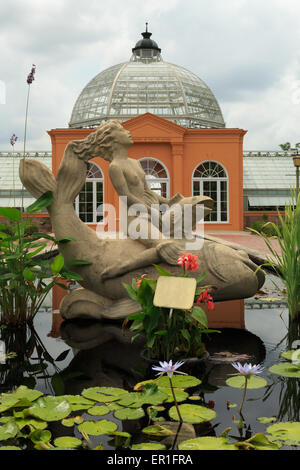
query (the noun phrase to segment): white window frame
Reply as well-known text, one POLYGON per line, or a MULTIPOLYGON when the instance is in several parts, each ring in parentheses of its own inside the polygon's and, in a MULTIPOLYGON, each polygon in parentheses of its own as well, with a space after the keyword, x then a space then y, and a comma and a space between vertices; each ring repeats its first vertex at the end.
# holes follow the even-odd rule
MULTIPOLYGON (((99 224, 97 223, 103 224, 105 220, 99 221, 97 221, 97 183, 102 183, 103 199, 102 204, 104 204, 104 177, 102 169, 94 162, 89 162, 89 164, 95 166, 100 172, 102 176, 98 178, 86 178, 85 183, 92 183, 92 187, 93 201, 92 200, 93 208, 93 216, 92 221, 88 222, 84 222, 82 223, 89 224, 99 224)), ((79 218, 79 193, 77 197, 75 199, 75 210, 79 218)))
POLYGON ((200 190, 200 195, 203 195, 203 182, 217 182, 217 195, 216 206, 217 220, 213 221, 205 220, 205 224, 229 224, 229 182, 228 173, 224 165, 217 161, 211 160, 206 160, 198 163, 194 169, 192 175, 192 192, 194 196, 194 182, 199 182, 200 190), (205 163, 214 163, 222 167, 227 177, 194 177, 195 172, 200 165, 205 163), (226 182, 226 200, 227 214, 226 221, 221 221, 221 184, 222 180, 226 182))
POLYGON ((167 175, 167 178, 163 178, 157 177, 153 178, 149 178, 150 175, 149 175, 145 173, 147 185, 149 181, 150 182, 154 182, 156 181, 159 183, 166 183, 166 198, 169 199, 170 195, 170 177, 169 172, 167 168, 164 163, 159 160, 159 159, 151 157, 144 157, 139 159, 140 162, 148 160, 151 160, 156 162, 160 164, 164 169, 167 175))

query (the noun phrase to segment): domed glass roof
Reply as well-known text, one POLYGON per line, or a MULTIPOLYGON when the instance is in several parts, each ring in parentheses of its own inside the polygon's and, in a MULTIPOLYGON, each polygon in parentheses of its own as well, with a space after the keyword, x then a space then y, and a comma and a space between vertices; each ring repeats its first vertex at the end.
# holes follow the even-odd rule
POLYGON ((196 75, 182 67, 163 61, 157 43, 150 39, 151 35, 146 28, 146 32, 142 33, 143 39, 139 41, 133 49, 130 61, 115 65, 103 71, 94 77, 85 87, 80 94, 74 106, 69 124, 70 128, 95 127, 110 119, 125 121, 139 115, 149 112, 188 128, 220 128, 225 126, 221 110, 217 101, 209 87, 196 75))

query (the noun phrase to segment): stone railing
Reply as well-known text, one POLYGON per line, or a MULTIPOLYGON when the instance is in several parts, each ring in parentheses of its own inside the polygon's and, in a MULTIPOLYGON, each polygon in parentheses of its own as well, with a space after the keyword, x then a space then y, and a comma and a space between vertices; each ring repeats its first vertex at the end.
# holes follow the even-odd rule
MULTIPOLYGON (((25 153, 25 157, 32 158, 36 157, 37 158, 51 157, 53 152, 49 151, 26 151, 25 153)), ((13 156, 19 158, 23 158, 24 154, 22 151, 1 151, 0 149, 0 157, 11 157, 13 156)))

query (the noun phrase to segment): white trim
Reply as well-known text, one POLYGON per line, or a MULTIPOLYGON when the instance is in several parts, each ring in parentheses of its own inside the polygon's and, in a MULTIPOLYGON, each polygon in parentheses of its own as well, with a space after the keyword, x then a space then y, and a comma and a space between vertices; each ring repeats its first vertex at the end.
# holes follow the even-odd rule
MULTIPOLYGON (((92 190, 93 202, 92 200, 93 208, 93 220, 90 222, 84 222, 83 220, 83 223, 88 224, 97 224, 99 223, 103 225, 104 221, 101 222, 97 221, 97 183, 102 183, 103 198, 103 202, 101 203, 104 203, 105 186, 104 181, 104 177, 103 172, 101 168, 97 163, 93 162, 89 162, 89 164, 96 166, 101 173, 102 177, 100 178, 86 178, 85 183, 92 183, 92 190)), ((75 199, 75 210, 79 218, 79 193, 75 199)))
POLYGON ((151 160, 156 162, 160 164, 164 169, 166 171, 167 177, 168 178, 161 178, 157 177, 156 180, 161 183, 166 183, 166 198, 168 199, 170 196, 170 175, 168 169, 164 163, 158 159, 153 157, 143 157, 139 159, 139 162, 147 160, 151 160))
POLYGON ((217 221, 207 220, 204 221, 205 224, 226 224, 230 223, 230 219, 229 214, 230 214, 229 207, 229 179, 227 170, 225 166, 219 162, 214 160, 205 160, 198 163, 195 167, 192 173, 192 193, 194 196, 194 182, 200 182, 199 189, 200 195, 203 195, 203 181, 213 182, 217 182, 217 202, 216 200, 217 205, 216 210, 217 214, 217 221), (216 164, 222 167, 227 177, 194 177, 195 172, 199 166, 207 162, 216 164), (227 186, 226 196, 227 212, 227 221, 218 220, 221 219, 221 182, 226 180, 227 186))

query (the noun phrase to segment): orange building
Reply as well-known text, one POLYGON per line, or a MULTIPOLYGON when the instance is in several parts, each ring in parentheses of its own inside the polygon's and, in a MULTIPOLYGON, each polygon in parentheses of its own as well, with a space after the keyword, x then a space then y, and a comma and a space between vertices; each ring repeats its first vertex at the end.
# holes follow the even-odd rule
MULTIPOLYGON (((205 227, 211 230, 229 230, 234 231, 243 230, 243 138, 246 131, 239 129, 221 128, 192 129, 183 127, 148 112, 122 123, 124 127, 131 132, 134 142, 129 151, 129 157, 140 160, 146 174, 147 181, 152 190, 158 191, 166 197, 171 197, 178 192, 186 196, 203 194, 211 197, 215 202, 215 208, 205 222, 205 227)), ((81 219, 92 228, 96 228, 97 223, 101 223, 102 215, 97 213, 97 207, 103 203, 113 204, 118 211, 118 196, 111 183, 108 174, 108 163, 99 156, 91 160, 89 165, 86 183, 75 203, 75 207, 81 219)), ((67 129, 55 129, 48 132, 51 138, 52 146, 52 169, 55 176, 67 144, 71 140, 85 138, 94 129, 67 129)))

